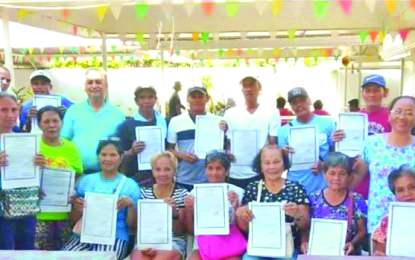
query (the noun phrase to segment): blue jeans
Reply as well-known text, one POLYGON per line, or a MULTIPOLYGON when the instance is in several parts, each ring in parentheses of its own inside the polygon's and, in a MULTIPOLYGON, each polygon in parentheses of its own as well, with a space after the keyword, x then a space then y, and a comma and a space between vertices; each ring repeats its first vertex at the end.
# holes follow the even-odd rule
POLYGON ((252 256, 248 255, 247 251, 244 255, 243 254, 242 260, 293 260, 297 259, 299 252, 297 249, 294 249, 293 256, 291 257, 286 257, 288 258, 282 257, 270 257, 252 256))
POLYGON ((34 250, 35 231, 36 221, 36 216, 31 216, 18 219, 7 219, 0 216, 0 249, 5 250, 34 250))

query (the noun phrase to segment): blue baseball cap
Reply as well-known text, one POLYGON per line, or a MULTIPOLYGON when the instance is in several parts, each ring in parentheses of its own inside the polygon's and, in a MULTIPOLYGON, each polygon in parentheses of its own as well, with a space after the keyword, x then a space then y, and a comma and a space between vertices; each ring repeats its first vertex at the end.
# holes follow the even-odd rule
POLYGON ((386 85, 384 77, 380 75, 374 74, 365 77, 362 83, 362 88, 363 88, 370 84, 374 84, 384 88, 386 88, 386 85))

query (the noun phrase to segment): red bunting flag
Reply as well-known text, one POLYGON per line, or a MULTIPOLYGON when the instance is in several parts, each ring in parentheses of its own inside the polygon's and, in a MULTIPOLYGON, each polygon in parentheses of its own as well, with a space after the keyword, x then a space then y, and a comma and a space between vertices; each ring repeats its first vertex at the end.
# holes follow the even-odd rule
POLYGON ((377 37, 378 33, 377 31, 371 31, 370 33, 370 37, 373 44, 374 43, 377 37))
POLYGON ((405 42, 409 33, 409 29, 406 28, 404 29, 399 30, 399 33, 403 42, 405 42))
POLYGON ((68 9, 63 9, 61 12, 62 16, 66 19, 68 18, 70 14, 70 10, 68 9))
POLYGON ((214 2, 210 0, 206 0, 202 2, 202 7, 205 15, 210 17, 212 15, 214 7, 214 2))

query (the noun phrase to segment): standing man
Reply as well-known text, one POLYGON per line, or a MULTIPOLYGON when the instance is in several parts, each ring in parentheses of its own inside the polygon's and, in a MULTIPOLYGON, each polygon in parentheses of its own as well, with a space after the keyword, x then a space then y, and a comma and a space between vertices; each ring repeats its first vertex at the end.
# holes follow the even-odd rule
MULTIPOLYGON (((283 97, 278 97, 276 101, 277 103, 277 109, 279 110, 281 118, 283 116, 293 116, 294 114, 292 111, 286 108, 285 107, 286 103, 286 99, 283 97)), ((282 119, 281 121, 281 125, 283 125, 287 124, 290 120, 286 119, 282 119)))
POLYGON ((181 109, 185 109, 185 108, 181 103, 180 97, 179 97, 178 93, 180 92, 181 88, 181 83, 178 81, 176 81, 173 87, 174 91, 169 101, 169 114, 168 118, 170 119, 173 117, 181 114, 181 109))
POLYGON ((359 100, 357 99, 353 99, 349 101, 348 100, 349 108, 349 112, 360 112, 359 104, 359 100))
MULTIPOLYGON (((386 87, 385 79, 380 75, 373 74, 365 77, 362 83, 362 96, 365 102, 365 107, 360 110, 361 113, 366 113, 368 116, 369 129, 368 130, 369 135, 379 134, 386 133, 391 131, 391 126, 389 122, 389 111, 387 107, 382 106, 383 101, 388 95, 388 90, 386 87)), ((356 192, 359 193, 366 199, 368 198, 369 188, 370 176, 368 173, 361 181, 355 189, 356 192)), ((333 136, 333 142, 341 141, 344 137, 344 132, 340 129, 335 132, 333 136)))
MULTIPOLYGON (((34 95, 51 95, 52 85, 51 77, 47 71, 42 70, 38 70, 33 72, 30 76, 30 82, 34 95)), ((34 105, 32 100, 22 105, 22 111, 20 117, 20 125, 22 130, 26 132, 30 132, 31 128, 31 122, 32 118, 36 117, 38 109, 34 105)), ((58 107, 60 111, 64 114, 67 108, 74 104, 65 97, 61 95, 61 106, 58 107)))
MULTIPOLYGON (((280 114, 278 110, 274 107, 259 104, 258 99, 261 89, 261 83, 254 77, 249 76, 242 79, 240 83, 242 87, 242 92, 245 99, 245 105, 238 107, 238 106, 231 108, 225 112, 224 119, 227 125, 224 129, 228 138, 231 138, 233 129, 260 129, 259 142, 261 147, 269 143, 271 144, 275 144, 278 130, 281 125, 280 114)), ((231 166, 229 183, 245 188, 250 182, 258 179, 259 177, 257 173, 253 171, 251 166, 235 166, 231 166)))
POLYGON ((10 86, 11 80, 11 76, 10 72, 5 66, 1 65, 0 66, 0 80, 1 92, 7 92, 7 91, 10 86))
MULTIPOLYGON (((167 142, 167 147, 171 152, 175 154, 179 161, 176 177, 176 182, 182 185, 189 191, 193 189, 193 184, 204 183, 207 181, 204 168, 205 160, 198 158, 194 151, 195 140, 196 118, 197 115, 213 115, 206 112, 206 105, 209 100, 209 96, 205 87, 200 87, 196 86, 188 89, 187 100, 189 104, 189 109, 188 113, 184 113, 172 118, 168 127, 167 142)), ((219 127, 216 125, 212 125, 212 127, 219 127)))
POLYGON ((323 109, 323 102, 320 100, 316 100, 313 105, 314 109, 313 113, 319 115, 331 115, 328 112, 323 109))
POLYGON ((91 173, 100 171, 98 157, 96 151, 99 141, 115 135, 117 127, 125 120, 124 114, 117 108, 109 103, 107 100, 108 89, 107 78, 105 71, 95 68, 88 68, 86 72, 85 88, 88 98, 86 101, 74 105, 69 108, 65 115, 61 132, 62 137, 75 143, 79 150, 81 155, 83 165, 84 173, 91 173))
POLYGON ((278 145, 284 148, 286 152, 294 152, 289 146, 289 129, 293 126, 301 126, 316 125, 318 128, 319 151, 320 159, 311 169, 304 170, 288 171, 287 180, 296 181, 303 185, 308 194, 323 189, 326 185, 322 172, 322 163, 329 154, 331 145, 331 137, 335 129, 335 123, 331 118, 317 115, 312 113, 310 108, 311 106, 311 101, 305 89, 300 87, 296 87, 288 92, 288 101, 290 104, 292 109, 296 115, 296 119, 293 120, 288 124, 280 128, 278 135, 278 145))

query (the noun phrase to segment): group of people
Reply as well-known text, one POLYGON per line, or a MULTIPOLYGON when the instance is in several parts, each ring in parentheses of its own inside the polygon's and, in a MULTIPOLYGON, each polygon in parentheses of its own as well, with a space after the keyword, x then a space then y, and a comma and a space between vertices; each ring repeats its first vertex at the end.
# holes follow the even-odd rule
MULTIPOLYGON (((395 97, 388 109, 381 104, 389 92, 381 75, 372 75, 365 78, 361 87, 362 95, 366 106, 359 111, 368 114, 370 135, 364 145, 362 155, 353 159, 334 150, 334 144, 346 136, 331 117, 314 114, 311 110, 311 101, 306 89, 298 87, 288 91, 288 101, 296 118, 282 126, 279 109, 259 104, 258 99, 262 85, 256 77, 245 77, 240 83, 246 104, 228 109, 219 125, 211 125, 212 129, 220 127, 225 133, 224 147, 207 153, 205 160, 194 154, 196 115, 210 115, 205 109, 210 97, 204 86, 190 87, 187 92, 188 112, 180 114, 181 103, 177 102, 170 108, 178 114, 167 123, 164 117, 154 109, 157 99, 157 91, 151 87, 137 87, 132 96, 138 108, 132 117, 125 118, 122 112, 108 101, 107 73, 99 69, 87 69, 85 73, 85 88, 88 98, 83 102, 75 104, 63 97, 61 107, 46 106, 38 110, 31 102, 23 104, 21 111, 15 97, 5 92, 10 81, 10 74, 5 67, 0 67, 0 75, 3 88, 0 94, 0 134, 26 132, 30 131, 32 121, 36 119, 42 132, 40 152, 33 159, 34 164, 43 167, 71 168, 77 173, 76 194, 71 198, 72 208, 70 213, 25 212, 25 207, 16 207, 22 211, 18 219, 1 214, 5 208, 16 202, 2 199, 0 215, 0 249, 26 249, 80 251, 115 251, 119 260, 131 253, 132 259, 185 259, 187 235, 193 235, 194 184, 207 183, 227 183, 230 215, 230 236, 241 235, 245 239, 250 221, 255 217, 247 205, 251 202, 285 202, 285 219, 292 231, 294 247, 293 257, 307 252, 311 217, 344 220, 351 219, 344 251, 346 255, 359 255, 367 242, 372 242, 375 255, 385 255, 388 205, 392 201, 415 202, 415 138, 410 134, 415 125, 415 98, 408 96, 395 97), (173 249, 169 251, 132 249, 137 225, 136 205, 139 199, 162 199, 173 208, 173 249), (84 243, 80 242, 80 220, 85 206, 84 199, 86 192, 119 193, 116 238, 114 246, 84 243), (319 161, 308 170, 290 170, 289 153, 295 153, 289 142, 289 127, 318 125, 319 161), (231 153, 232 129, 258 129, 261 148, 251 165, 230 166, 235 159, 231 153), (166 151, 153 156, 150 170, 138 169, 137 154, 146 149, 146 143, 136 139, 135 128, 142 126, 160 126, 166 143, 166 151), (16 126, 19 117, 21 125, 16 126)), ((190 259, 277 259, 251 256, 246 253, 246 244, 236 248, 223 246, 216 251, 206 247, 210 236, 196 236, 190 259)), ((46 71, 35 71, 29 79, 35 94, 52 95, 52 79, 46 71)), ((26 200, 37 205, 42 198, 40 186, 12 189, 21 198, 20 203, 26 200)), ((0 152, 0 167, 7 166, 7 154, 0 152)), ((1 190, 2 194, 11 191, 1 190)))

